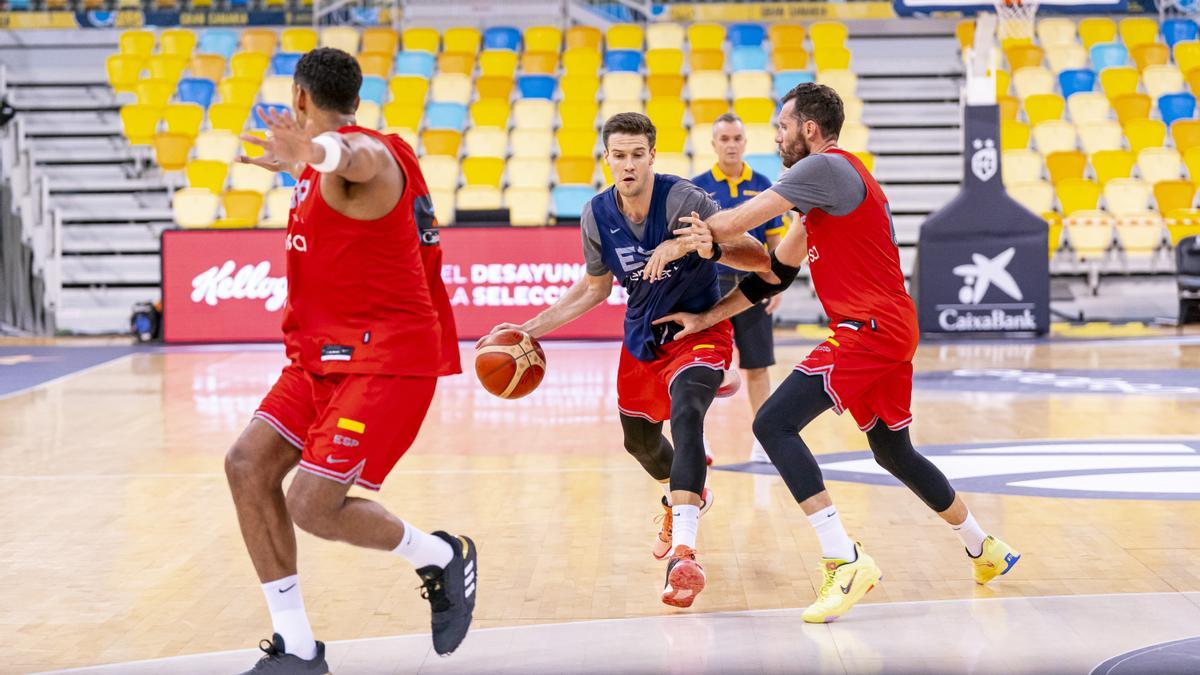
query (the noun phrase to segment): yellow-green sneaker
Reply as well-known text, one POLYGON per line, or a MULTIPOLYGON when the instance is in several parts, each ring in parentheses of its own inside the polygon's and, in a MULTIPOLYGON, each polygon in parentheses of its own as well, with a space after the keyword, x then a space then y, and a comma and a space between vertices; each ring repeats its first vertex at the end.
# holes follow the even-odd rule
POLYGON ((873 559, 863 551, 861 544, 855 543, 856 560, 851 561, 827 558, 823 559, 824 571, 824 581, 818 592, 817 600, 805 609, 802 615, 803 620, 810 623, 825 623, 832 622, 845 613, 853 606, 882 579, 881 571, 873 559))
POLYGON ((968 550, 968 556, 974 565, 974 579, 977 584, 984 585, 996 577, 1008 573, 1020 559, 1021 555, 1004 542, 990 535, 984 539, 980 556, 971 556, 968 550))

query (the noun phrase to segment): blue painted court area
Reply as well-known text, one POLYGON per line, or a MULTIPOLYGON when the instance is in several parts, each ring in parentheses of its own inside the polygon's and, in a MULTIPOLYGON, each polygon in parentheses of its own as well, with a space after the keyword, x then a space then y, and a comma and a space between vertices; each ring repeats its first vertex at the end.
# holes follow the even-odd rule
POLYGON ((127 346, 0 346, 0 399, 54 380, 89 369, 135 352, 144 351, 145 347, 127 346))

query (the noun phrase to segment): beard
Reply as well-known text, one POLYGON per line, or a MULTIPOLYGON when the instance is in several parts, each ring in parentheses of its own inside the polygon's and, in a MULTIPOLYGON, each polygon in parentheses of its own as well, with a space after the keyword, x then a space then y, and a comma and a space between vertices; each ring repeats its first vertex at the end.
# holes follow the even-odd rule
POLYGON ((779 152, 783 166, 786 168, 790 168, 801 160, 808 156, 811 153, 802 139, 793 145, 781 144, 779 147, 779 152))

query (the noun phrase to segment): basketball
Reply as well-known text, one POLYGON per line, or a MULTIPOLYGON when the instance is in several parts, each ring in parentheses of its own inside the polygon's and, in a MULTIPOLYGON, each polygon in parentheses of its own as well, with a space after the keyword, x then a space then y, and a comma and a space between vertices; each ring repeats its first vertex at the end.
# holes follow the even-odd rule
POLYGON ((544 352, 536 340, 526 333, 515 330, 505 330, 485 338, 476 351, 475 369, 479 381, 488 392, 501 398, 514 399, 524 397, 536 389, 544 377, 546 364, 544 352))

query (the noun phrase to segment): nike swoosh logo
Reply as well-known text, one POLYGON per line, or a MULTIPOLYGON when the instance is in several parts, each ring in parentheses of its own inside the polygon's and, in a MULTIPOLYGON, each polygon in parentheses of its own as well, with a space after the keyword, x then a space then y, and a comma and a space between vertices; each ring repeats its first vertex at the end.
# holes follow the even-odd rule
POLYGON ((618 229, 610 229, 610 233, 614 234, 620 232, 620 231, 619 227, 618 229))
POLYGON ((295 587, 296 585, 294 582, 293 584, 287 587, 288 588, 278 589, 279 594, 285 593, 289 591, 295 587))
POLYGON ((848 595, 850 592, 857 575, 857 569, 852 576, 851 579, 847 585, 841 586, 843 593, 848 595))
POLYGON ((345 458, 339 459, 332 457, 327 457, 326 461, 331 464, 338 463, 345 463, 351 460, 345 458))

